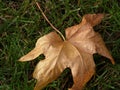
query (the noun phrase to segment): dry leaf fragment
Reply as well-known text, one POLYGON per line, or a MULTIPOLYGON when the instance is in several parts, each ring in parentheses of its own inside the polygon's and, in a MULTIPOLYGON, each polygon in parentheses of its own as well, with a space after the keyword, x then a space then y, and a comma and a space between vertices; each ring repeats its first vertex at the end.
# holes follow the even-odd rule
POLYGON ((34 89, 35 90, 40 90, 44 87, 49 83, 56 79, 63 71, 65 68, 69 67, 71 70, 73 78, 74 83, 72 87, 68 90, 82 90, 82 89, 86 83, 90 80, 93 75, 95 71, 95 64, 93 60, 93 55, 94 53, 98 53, 101 55, 106 57, 110 59, 113 64, 114 64, 114 61, 112 57, 108 51, 101 37, 98 33, 94 32, 93 27, 94 26, 98 24, 104 16, 103 14, 88 14, 84 16, 82 21, 80 24, 70 27, 65 30, 66 32, 66 39, 64 42, 56 32, 52 32, 38 39, 35 48, 26 55, 20 58, 20 61, 29 61, 34 59, 40 55, 40 54, 44 54, 45 56, 45 60, 40 61, 37 65, 33 74, 33 76, 36 80, 37 78, 37 83, 34 89))

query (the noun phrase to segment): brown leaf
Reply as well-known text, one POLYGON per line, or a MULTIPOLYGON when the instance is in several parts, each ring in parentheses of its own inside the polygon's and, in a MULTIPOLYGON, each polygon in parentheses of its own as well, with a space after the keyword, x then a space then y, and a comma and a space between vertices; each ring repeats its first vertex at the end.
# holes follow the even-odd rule
POLYGON ((72 73, 74 83, 72 87, 68 90, 82 90, 82 89, 85 85, 91 78, 93 75, 95 71, 95 64, 93 60, 93 55, 94 53, 98 53, 103 56, 104 56, 110 59, 113 64, 114 64, 114 61, 112 57, 105 46, 105 45, 101 37, 98 33, 94 32, 93 27, 94 26, 101 22, 101 18, 102 19, 104 15, 102 14, 88 14, 84 16, 82 21, 80 24, 70 27, 65 30, 66 32, 66 39, 64 42, 56 32, 52 32, 44 36, 39 39, 38 40, 34 49, 26 55, 20 58, 20 61, 29 61, 34 59, 40 55, 40 54, 44 54, 45 55, 45 59, 39 62, 34 71, 33 76, 38 81, 34 89, 35 90, 39 90, 46 86, 46 85, 54 80, 62 73, 65 68, 70 68, 72 73))

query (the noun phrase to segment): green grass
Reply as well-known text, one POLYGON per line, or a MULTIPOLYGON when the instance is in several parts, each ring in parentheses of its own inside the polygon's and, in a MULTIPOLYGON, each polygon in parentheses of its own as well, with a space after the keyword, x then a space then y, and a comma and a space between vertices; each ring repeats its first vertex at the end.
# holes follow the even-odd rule
MULTIPOLYGON (((52 31, 54 31, 53 30, 45 20, 39 11, 34 2, 34 0, 0 0, 0 90, 33 90, 33 88, 36 82, 37 81, 32 78, 32 73, 36 64, 38 60, 42 58, 42 56, 38 57, 35 61, 22 63, 17 61, 19 58, 31 50, 34 46, 37 39, 42 36, 52 31)), ((64 29, 70 26, 77 24, 81 21, 83 15, 89 13, 104 13, 108 14, 108 16, 104 18, 104 19, 101 24, 97 25, 94 29, 101 34, 106 44, 114 58, 116 62, 117 63, 113 66, 108 59, 105 58, 97 55, 94 56, 96 65, 96 73, 93 77, 88 83, 85 88, 85 90, 119 90, 120 88, 120 1, 118 0, 38 0, 40 3, 42 8, 45 12, 46 15, 53 25, 59 29, 62 33, 64 33, 64 29)), ((71 73, 69 69, 66 69, 57 80, 54 81, 44 88, 44 90, 67 90, 66 88, 71 86, 72 84, 72 80, 71 73)))

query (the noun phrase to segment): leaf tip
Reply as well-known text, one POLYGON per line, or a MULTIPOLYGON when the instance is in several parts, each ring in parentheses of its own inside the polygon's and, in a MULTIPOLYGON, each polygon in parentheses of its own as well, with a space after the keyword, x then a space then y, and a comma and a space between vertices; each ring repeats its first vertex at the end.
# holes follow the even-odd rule
POLYGON ((115 64, 115 62, 113 58, 112 57, 111 62, 114 66, 115 64))
POLYGON ((24 57, 25 56, 21 57, 18 61, 22 62, 26 61, 24 57))
POLYGON ((100 23, 103 18, 104 18, 105 14, 99 13, 97 14, 87 14, 83 16, 83 21, 88 23, 92 26, 94 26, 100 23))

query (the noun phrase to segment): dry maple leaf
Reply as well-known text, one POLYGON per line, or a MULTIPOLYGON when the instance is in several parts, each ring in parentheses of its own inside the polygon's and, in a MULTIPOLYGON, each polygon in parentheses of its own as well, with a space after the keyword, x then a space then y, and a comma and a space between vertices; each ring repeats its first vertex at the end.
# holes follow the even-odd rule
POLYGON ((34 59, 40 55, 40 54, 44 54, 45 55, 45 59, 39 62, 36 67, 34 72, 33 75, 34 78, 37 79, 37 83, 34 89, 35 90, 40 90, 44 87, 49 83, 56 79, 63 71, 66 68, 70 68, 72 73, 74 83, 72 87, 68 90, 82 90, 82 89, 84 86, 90 79, 93 75, 95 71, 95 64, 93 58, 93 54, 97 53, 101 55, 110 59, 113 64, 114 64, 114 61, 112 57, 108 51, 100 35, 93 30, 93 26, 94 26, 101 22, 101 19, 105 16, 102 14, 88 14, 84 16, 81 23, 77 25, 70 27, 65 30, 66 34, 66 39, 64 42, 61 38, 56 32, 52 32, 38 39, 35 48, 26 55, 20 58, 20 61, 29 61, 34 59))

